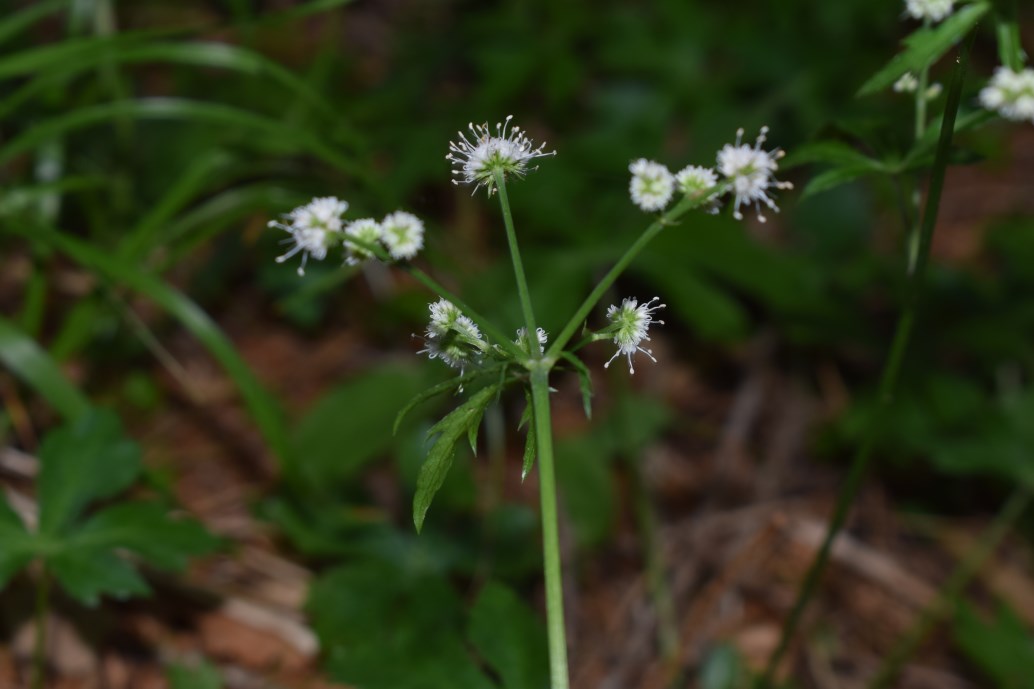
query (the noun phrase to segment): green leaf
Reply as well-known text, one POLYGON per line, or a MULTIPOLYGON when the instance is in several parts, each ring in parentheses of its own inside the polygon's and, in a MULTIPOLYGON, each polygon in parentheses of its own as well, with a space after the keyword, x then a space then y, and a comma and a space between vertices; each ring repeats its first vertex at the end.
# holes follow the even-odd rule
POLYGON ((743 661, 735 647, 723 643, 712 650, 705 659, 700 674, 700 689, 740 689, 745 686, 745 680, 747 675, 743 661))
POLYGON ((130 564, 109 551, 99 548, 65 548, 47 556, 47 567, 67 593, 85 605, 94 607, 102 594, 119 599, 150 594, 150 588, 130 564))
POLYGON ((33 227, 19 230, 28 237, 48 243, 81 264, 114 282, 125 285, 153 300, 172 315, 204 345, 236 384, 251 414, 272 450, 282 459, 287 456, 286 431, 279 406, 263 387, 240 356, 232 344, 203 310, 176 289, 140 269, 135 265, 122 261, 72 236, 50 230, 33 227))
POLYGON ((167 669, 167 678, 171 689, 222 689, 222 677, 218 669, 206 661, 200 663, 195 667, 176 664, 167 669))
POLYGON ((124 435, 120 421, 114 413, 106 410, 94 410, 78 420, 48 433, 38 451, 41 465, 37 486, 38 501, 40 506, 39 529, 41 534, 48 536, 60 536, 78 519, 84 508, 91 502, 112 497, 122 492, 132 484, 140 472, 140 451, 138 446, 124 435))
POLYGON ((530 473, 535 463, 537 447, 533 406, 530 391, 525 389, 526 406, 521 418, 518 428, 527 423, 528 427, 525 442, 525 447, 523 456, 521 477, 522 483, 530 473))
POLYGON ((311 486, 340 485, 393 445, 392 420, 398 407, 411 399, 422 382, 416 368, 387 365, 366 372, 346 382, 326 395, 300 420, 292 439, 293 456, 298 464, 290 467, 311 486))
POLYGON ((797 166, 807 163, 826 163, 839 166, 856 166, 868 168, 874 171, 878 171, 885 168, 883 163, 867 156, 844 142, 838 141, 819 141, 803 145, 796 149, 781 162, 779 166, 788 168, 797 166))
POLYGON ((36 2, 28 4, 25 8, 15 12, 10 12, 7 17, 0 21, 0 43, 4 42, 10 38, 20 33, 44 17, 61 9, 68 5, 69 0, 37 0, 36 2))
POLYGON ((965 654, 979 666, 981 670, 991 678, 1000 689, 1026 689, 1034 672, 1034 637, 1017 616, 1007 608, 1001 608, 995 619, 984 623, 969 605, 961 603, 955 622, 955 639, 965 654))
POLYGON ((160 569, 171 570, 181 570, 185 568, 190 558, 212 552, 220 543, 197 521, 173 517, 163 505, 155 502, 129 502, 110 507, 93 516, 83 527, 74 531, 68 538, 69 547, 83 547, 117 549, 125 549, 137 554, 146 562, 160 569))
POLYGON ((396 435, 404 417, 416 406, 437 396, 460 388, 464 385, 470 383, 497 372, 507 365, 499 364, 470 372, 460 376, 446 380, 427 389, 413 396, 409 400, 398 412, 392 427, 392 433, 396 435))
POLYGON ((489 582, 482 590, 470 613, 468 636, 474 647, 501 679, 503 689, 541 689, 549 685, 548 651, 544 626, 526 604, 508 588, 495 582, 489 582))
POLYGON ((26 529, 20 518, 9 506, 1 493, 0 495, 0 556, 0 591, 4 588, 9 580, 32 559, 34 552, 34 538, 26 529))
POLYGON ((575 438, 565 438, 556 444, 556 471, 565 509, 571 519, 578 542, 589 546, 603 542, 611 533, 616 515, 615 506, 616 499, 610 460, 616 448, 611 439, 606 436, 590 434, 575 438))
POLYGON ((427 512, 435 495, 444 482, 453 461, 456 443, 467 431, 470 424, 478 422, 485 409, 502 387, 498 384, 491 384, 475 393, 465 402, 432 427, 428 433, 429 437, 437 435, 418 477, 416 491, 413 504, 413 517, 417 532, 421 530, 427 512))
POLYGON ((800 200, 805 199, 848 183, 868 174, 873 174, 873 170, 867 167, 857 166, 844 166, 828 170, 812 178, 801 193, 800 200))
POLYGON ((972 29, 990 8, 989 2, 979 1, 964 7, 941 23, 933 27, 919 29, 904 40, 905 50, 894 57, 889 63, 866 82, 858 91, 859 96, 868 95, 882 90, 890 86, 906 72, 917 72, 932 64, 972 29))
POLYGON ((83 417, 90 408, 89 402, 76 386, 69 382, 53 360, 38 346, 34 340, 26 335, 12 323, 0 316, 0 362, 13 373, 33 388, 56 410, 69 421, 83 417))
POLYGON ((579 384, 582 397, 583 409, 587 419, 591 419, 592 405, 591 406, 592 390, 592 386, 591 375, 588 368, 577 356, 570 352, 565 351, 561 353, 561 357, 570 363, 577 373, 579 377, 579 384))
POLYGON ((291 150, 300 150, 309 153, 342 172, 359 175, 361 170, 308 130, 227 105, 173 98, 143 98, 83 107, 43 121, 0 147, 0 166, 17 156, 72 131, 110 123, 113 119, 126 118, 172 120, 206 123, 225 127, 237 134, 249 131, 254 140, 265 145, 278 145, 291 150))

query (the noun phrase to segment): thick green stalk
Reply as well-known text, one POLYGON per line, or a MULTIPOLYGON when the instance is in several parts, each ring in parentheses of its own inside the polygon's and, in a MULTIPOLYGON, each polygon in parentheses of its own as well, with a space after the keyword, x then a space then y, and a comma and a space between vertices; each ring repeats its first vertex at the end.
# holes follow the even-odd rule
POLYGON ((704 203, 707 199, 698 199, 684 198, 670 210, 652 223, 619 259, 595 287, 554 340, 547 352, 547 358, 556 359, 595 306, 604 295, 606 291, 627 268, 630 263, 665 226, 672 224, 688 211, 704 203))
POLYGON ((892 684, 905 664, 936 625, 950 613, 954 604, 971 580, 981 569, 1030 502, 1031 498, 1031 486, 1022 485, 1016 489, 985 532, 981 534, 976 544, 952 573, 934 602, 927 607, 886 658, 877 672, 868 684, 866 689, 884 689, 892 684))
POLYGON ((552 438, 548 376, 548 367, 541 361, 532 365, 530 378, 539 475, 547 620, 548 643, 550 664, 551 689, 568 689, 569 685, 560 552, 558 509, 552 438))
POLYGON ((954 127, 960 101, 963 78, 968 61, 969 48, 975 34, 971 31, 953 73, 931 176, 927 201, 923 217, 914 267, 910 272, 904 307, 897 324, 893 341, 881 376, 877 411, 867 426, 864 438, 855 455, 822 544, 803 582, 794 605, 784 625, 779 643, 758 683, 762 689, 771 685, 772 678, 795 633, 803 613, 814 594, 828 562, 832 544, 842 527, 867 470, 878 431, 891 408, 902 364, 911 336, 923 290, 933 233, 937 218, 954 127))
POLYGON ((504 175, 501 169, 494 172, 496 192, 497 191, 504 222, 508 244, 517 285, 519 298, 526 327, 526 336, 525 341, 529 349, 528 354, 535 358, 539 357, 538 344, 536 337, 537 326, 531 302, 530 295, 518 245, 506 188, 504 175))
POLYGON ((44 689, 46 677, 46 658, 47 618, 49 611, 49 577, 45 568, 41 568, 39 581, 36 590, 35 625, 35 635, 33 655, 33 670, 32 685, 33 689, 44 689))

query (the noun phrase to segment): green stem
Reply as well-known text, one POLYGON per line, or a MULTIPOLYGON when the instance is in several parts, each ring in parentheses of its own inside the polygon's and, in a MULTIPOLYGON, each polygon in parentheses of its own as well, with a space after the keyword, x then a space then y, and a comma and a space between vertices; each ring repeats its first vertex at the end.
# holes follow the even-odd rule
POLYGON ((526 334, 525 341, 528 347, 528 354, 535 358, 539 358, 538 343, 536 334, 537 326, 531 302, 530 295, 518 245, 503 172, 497 169, 494 174, 495 184, 498 195, 515 276, 522 311, 526 327, 526 334))
POLYGON ((879 386, 878 409, 867 426, 864 438, 855 455, 822 544, 805 577, 793 607, 784 625, 780 640, 757 685, 762 689, 771 685, 772 678, 795 633, 803 613, 814 594, 828 562, 832 544, 844 524, 848 512, 866 473, 878 432, 891 409, 901 367, 911 336, 923 290, 934 228, 936 223, 948 159, 969 51, 975 34, 972 30, 954 69, 933 166, 925 211, 923 215, 914 270, 910 271, 903 311, 899 317, 890 351, 885 363, 879 386))
POLYGON ((557 358, 564 347, 585 320, 592 309, 604 295, 606 291, 626 269, 631 262, 664 227, 674 223, 688 211, 704 203, 707 199, 697 199, 685 198, 670 210, 652 223, 628 249, 601 280, 579 307, 548 349, 546 357, 552 359, 557 358))
POLYGON ((866 689, 885 689, 895 680, 907 660, 912 657, 922 642, 939 622, 950 613, 955 602, 972 579, 983 567, 1013 525, 1022 514, 1031 500, 1031 487, 1025 484, 1015 489, 992 523, 953 572, 933 603, 923 610, 920 616, 895 646, 868 685, 866 689))
POLYGON ((530 379, 539 473, 543 550, 551 689, 568 689, 569 685, 559 537, 558 508, 552 439, 548 376, 548 368, 541 363, 532 367, 530 379))
POLYGON ((45 568, 41 568, 40 577, 36 590, 35 625, 35 638, 33 656, 33 670, 32 685, 33 689, 44 689, 46 676, 46 644, 47 632, 46 628, 49 609, 49 578, 45 568))

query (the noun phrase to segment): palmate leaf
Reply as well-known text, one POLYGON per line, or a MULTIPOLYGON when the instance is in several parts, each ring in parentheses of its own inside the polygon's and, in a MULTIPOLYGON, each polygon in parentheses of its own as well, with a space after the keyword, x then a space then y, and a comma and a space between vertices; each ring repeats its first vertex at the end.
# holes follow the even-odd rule
POLYGON ((429 430, 428 437, 437 436, 419 473, 413 505, 413 513, 414 523, 418 532, 422 529, 426 514, 434 497, 444 482, 452 463, 455 452, 455 445, 468 431, 470 424, 479 422, 487 406, 501 389, 501 385, 497 383, 486 386, 472 395, 468 400, 451 412, 429 430))
POLYGON ((990 9, 989 2, 979 1, 966 6, 936 26, 917 30, 904 40, 905 50, 894 57, 889 63, 866 82, 859 90, 858 96, 869 95, 889 87, 906 72, 917 72, 930 65, 938 59, 968 32, 990 9))
POLYGON ((46 567, 68 594, 87 606, 94 606, 99 602, 100 596, 106 595, 119 599, 150 594, 150 587, 130 563, 105 548, 65 548, 46 557, 46 567))
POLYGON ((40 507, 39 530, 44 536, 57 537, 63 535, 89 503, 115 496, 130 486, 141 470, 139 446, 124 436, 119 418, 112 412, 104 410, 93 410, 77 421, 49 433, 44 440, 39 451, 41 465, 37 489, 40 507))

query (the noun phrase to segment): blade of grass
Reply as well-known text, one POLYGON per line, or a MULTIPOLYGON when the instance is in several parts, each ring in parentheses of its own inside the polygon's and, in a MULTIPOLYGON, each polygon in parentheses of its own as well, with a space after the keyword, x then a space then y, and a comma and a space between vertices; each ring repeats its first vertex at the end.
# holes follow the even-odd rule
POLYGON ((106 124, 119 117, 131 117, 143 119, 167 119, 207 123, 231 127, 236 131, 248 131, 262 136, 263 143, 277 143, 309 153, 342 172, 359 175, 360 170, 321 140, 305 131, 291 127, 279 121, 226 105, 173 98, 147 98, 85 107, 41 122, 0 148, 0 166, 8 162, 16 156, 33 149, 56 136, 79 129, 106 124))
POLYGON ((925 275, 942 192, 970 49, 975 33, 972 29, 956 62, 948 92, 939 141, 931 174, 927 199, 920 230, 917 257, 908 283, 903 310, 899 317, 892 344, 881 375, 878 398, 879 407, 869 423, 840 493, 823 542, 802 583, 793 607, 784 625, 779 643, 769 660, 765 671, 757 684, 762 689, 770 686, 775 671, 795 634, 804 611, 814 594, 827 565, 833 542, 845 523, 849 509, 861 485, 870 461, 878 429, 892 409, 901 367, 907 350, 925 285, 925 275))
POLYGON ((236 384, 249 411, 273 452, 282 459, 287 456, 286 431, 282 411, 235 349, 232 343, 204 311, 191 300, 173 287, 130 264, 108 254, 81 240, 48 228, 33 227, 18 230, 28 238, 43 242, 113 283, 123 285, 149 298, 171 314, 204 345, 236 384))
POLYGON ((67 420, 74 420, 85 414, 90 408, 89 402, 79 389, 65 377, 57 365, 39 345, 11 322, 0 316, 0 362, 16 376, 30 386, 67 420))

